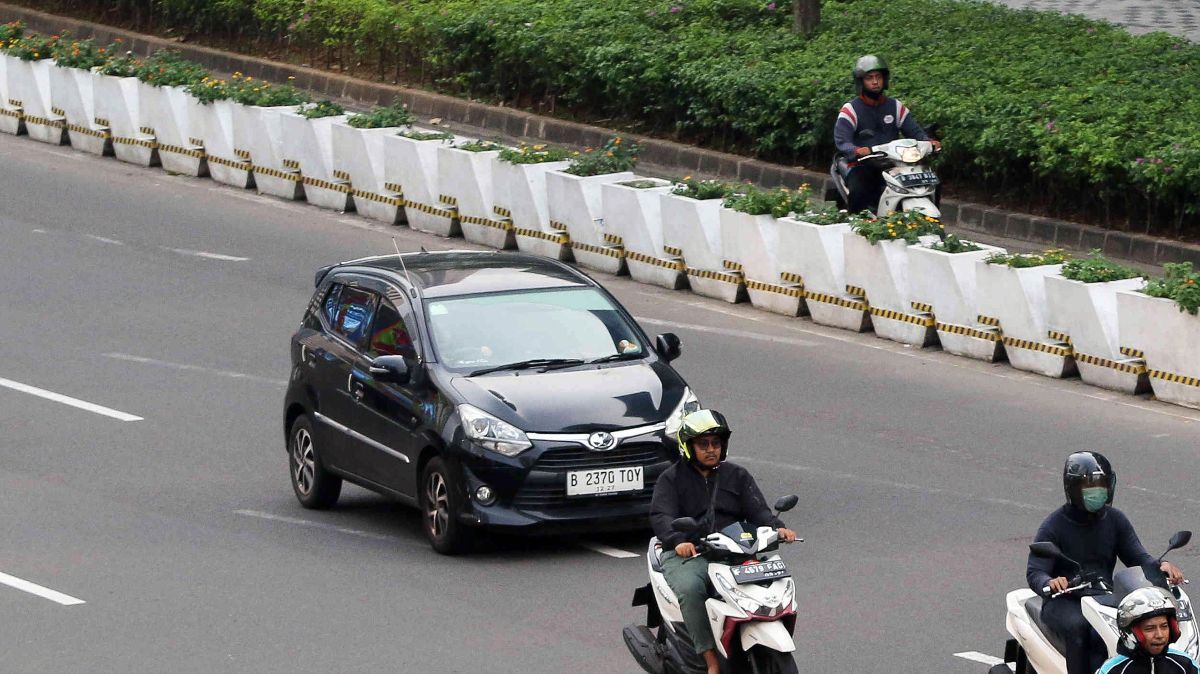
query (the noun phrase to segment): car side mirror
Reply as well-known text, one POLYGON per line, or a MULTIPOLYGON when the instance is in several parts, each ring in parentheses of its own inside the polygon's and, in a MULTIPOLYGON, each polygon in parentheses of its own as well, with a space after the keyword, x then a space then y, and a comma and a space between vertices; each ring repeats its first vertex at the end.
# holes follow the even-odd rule
POLYGON ((672 521, 671 526, 674 531, 685 533, 690 533, 699 528, 699 525, 695 518, 689 517, 684 517, 682 518, 678 518, 672 521))
POLYGON ((796 506, 798 502, 798 496, 793 494, 779 498, 775 504, 775 510, 778 512, 785 512, 790 510, 796 506))
POLYGON ((677 335, 673 333, 664 333, 657 336, 655 341, 657 353, 666 361, 669 362, 679 357, 681 350, 681 342, 677 335))
POLYGON ((407 384, 410 379, 410 370, 407 362, 404 357, 396 355, 386 355, 375 358, 369 366, 368 372, 378 381, 399 384, 407 384))

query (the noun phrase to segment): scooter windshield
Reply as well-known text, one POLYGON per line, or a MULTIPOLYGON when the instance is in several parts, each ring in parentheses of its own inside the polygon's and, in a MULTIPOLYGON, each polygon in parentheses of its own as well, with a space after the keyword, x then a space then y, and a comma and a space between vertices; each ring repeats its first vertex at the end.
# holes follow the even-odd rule
POLYGON ((745 552, 750 553, 754 551, 757 545, 757 528, 750 524, 745 522, 738 522, 729 525, 719 532, 737 543, 745 552))

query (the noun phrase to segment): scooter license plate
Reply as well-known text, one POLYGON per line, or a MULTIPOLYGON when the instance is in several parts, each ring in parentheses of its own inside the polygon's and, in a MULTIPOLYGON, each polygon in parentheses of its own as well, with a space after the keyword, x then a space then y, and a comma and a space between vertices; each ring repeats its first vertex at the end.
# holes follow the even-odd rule
POLYGON ((791 576, 783 560, 777 560, 730 567, 735 580, 739 584, 758 582, 791 576))
POLYGON ((926 185, 935 185, 940 182, 935 173, 930 172, 915 173, 903 174, 898 176, 900 183, 906 187, 926 185))
POLYGON ((644 466, 632 466, 567 472, 566 477, 567 496, 581 496, 638 491, 644 489, 644 466))

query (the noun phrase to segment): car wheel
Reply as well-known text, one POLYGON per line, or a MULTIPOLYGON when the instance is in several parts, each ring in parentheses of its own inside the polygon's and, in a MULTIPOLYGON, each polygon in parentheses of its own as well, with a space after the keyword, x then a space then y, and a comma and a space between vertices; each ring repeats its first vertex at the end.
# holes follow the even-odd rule
POLYGON ((461 503, 462 493, 457 476, 449 470, 445 461, 440 457, 434 457, 426 465, 422 473, 420 496, 420 504, 423 528, 426 536, 434 550, 442 554, 453 555, 465 551, 468 541, 467 532, 458 517, 462 510, 461 503))
POLYGON ((328 472, 323 465, 308 416, 300 415, 293 424, 289 436, 289 470, 292 486, 298 500, 303 507, 313 509, 325 509, 333 506, 339 497, 342 486, 342 479, 328 472))

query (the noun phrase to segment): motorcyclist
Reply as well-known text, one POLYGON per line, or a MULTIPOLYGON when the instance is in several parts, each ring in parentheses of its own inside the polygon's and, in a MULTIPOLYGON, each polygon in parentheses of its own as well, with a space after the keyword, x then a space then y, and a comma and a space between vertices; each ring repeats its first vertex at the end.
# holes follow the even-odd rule
POLYGON ((880 168, 859 163, 856 159, 871 153, 870 145, 886 144, 902 136, 918 140, 928 140, 940 150, 940 142, 930 138, 904 104, 897 99, 888 98, 884 93, 888 86, 890 75, 889 66, 883 58, 873 55, 865 55, 858 59, 853 70, 853 75, 857 96, 841 107, 834 128, 834 141, 838 153, 837 164, 839 172, 844 176, 849 195, 847 208, 850 213, 858 213, 865 210, 874 213, 881 197, 884 185, 880 168))
MULTIPOLYGON (((1042 621, 1064 639, 1067 674, 1093 674, 1103 661, 1107 646, 1082 615, 1079 593, 1071 593, 1052 598, 1052 594, 1066 590, 1070 585, 1068 577, 1080 572, 1099 574, 1110 588, 1117 558, 1130 567, 1156 563, 1156 559, 1146 551, 1125 514, 1111 506, 1118 478, 1109 461, 1099 452, 1083 451, 1070 454, 1064 463, 1063 482, 1067 503, 1050 514, 1040 526, 1034 540, 1053 542, 1068 557, 1079 563, 1083 569, 1076 569, 1062 560, 1030 555, 1027 566, 1027 580, 1032 591, 1047 596, 1041 611, 1042 621), (1048 586, 1049 593, 1042 592, 1048 586)), ((1159 566, 1172 582, 1182 582, 1183 574, 1173 563, 1165 561, 1159 566)))
POLYGON ((1196 674, 1200 669, 1200 664, 1187 654, 1169 646, 1181 636, 1177 616, 1177 603, 1170 593, 1157 587, 1134 590, 1122 600, 1118 607, 1117 622, 1120 635, 1117 655, 1110 659, 1099 669, 1097 674, 1150 674, 1155 673, 1196 674))
POLYGON ((685 534, 674 530, 671 525, 676 518, 692 517, 701 523, 701 533, 706 534, 743 521, 759 526, 777 527, 781 542, 793 542, 797 535, 772 513, 753 478, 744 468, 726 461, 731 430, 723 415, 715 410, 701 409, 686 415, 677 434, 681 459, 661 474, 655 485, 650 511, 651 525, 665 551, 662 557, 664 577, 679 601, 686 628, 696 652, 704 658, 709 674, 719 674, 719 662, 705 607, 708 591, 707 561, 698 557, 695 543, 685 534))

